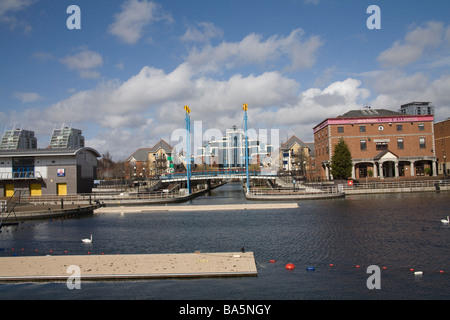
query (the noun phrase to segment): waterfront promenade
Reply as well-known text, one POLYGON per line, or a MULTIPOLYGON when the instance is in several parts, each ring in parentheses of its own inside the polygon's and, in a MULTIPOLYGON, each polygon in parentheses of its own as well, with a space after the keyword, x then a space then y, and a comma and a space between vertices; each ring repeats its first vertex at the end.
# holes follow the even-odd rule
POLYGON ((225 211, 248 210, 267 210, 289 208, 297 208, 299 207, 298 203, 272 203, 234 204, 206 205, 200 205, 156 206, 138 206, 104 207, 96 209, 94 213, 130 213, 153 212, 158 212, 171 211, 175 212, 184 211, 216 211, 221 210, 225 211))
POLYGON ((171 254, 136 254, 114 255, 75 255, 53 256, 5 257, 0 257, 0 281, 65 281, 73 275, 74 266, 78 267, 80 280, 103 280, 171 278, 216 277, 245 276, 257 276, 257 271, 253 252, 244 252, 206 253, 195 252, 197 253, 171 254))

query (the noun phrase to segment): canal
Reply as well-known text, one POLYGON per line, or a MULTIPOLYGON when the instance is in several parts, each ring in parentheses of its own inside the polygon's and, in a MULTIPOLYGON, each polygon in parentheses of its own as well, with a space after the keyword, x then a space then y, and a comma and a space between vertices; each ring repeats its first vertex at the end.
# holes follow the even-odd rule
MULTIPOLYGON (((82 282, 80 290, 69 290, 65 283, 0 283, 0 299, 101 299, 250 300, 273 300, 408 299, 448 299, 450 294, 450 228, 439 221, 450 213, 448 192, 421 193, 349 196, 339 199, 300 201, 297 209, 182 212, 163 212, 118 214, 100 214, 66 219, 33 221, 22 223, 17 227, 4 228, 0 234, 0 256, 19 256, 83 254, 136 254, 240 251, 242 247, 254 253, 258 271, 258 277, 169 280, 82 282), (370 275, 366 269, 373 265, 380 267, 380 289, 368 289, 367 282, 370 275), (81 238, 93 237, 93 244, 82 244, 81 238), (284 268, 287 263, 295 264, 295 269, 289 271, 284 268), (417 277, 410 269, 424 273, 417 277)), ((240 183, 230 183, 192 200, 193 205, 246 203, 240 183)))

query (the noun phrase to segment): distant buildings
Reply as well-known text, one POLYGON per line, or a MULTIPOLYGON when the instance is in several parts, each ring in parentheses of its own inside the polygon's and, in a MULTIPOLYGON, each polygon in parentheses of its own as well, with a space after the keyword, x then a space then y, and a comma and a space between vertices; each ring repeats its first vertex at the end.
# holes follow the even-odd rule
POLYGON ((431 103, 429 102, 413 102, 406 104, 402 105, 399 111, 399 112, 403 114, 416 115, 434 115, 434 106, 429 104, 431 103))
POLYGON ((34 135, 34 131, 32 131, 16 128, 17 129, 5 130, 0 144, 0 150, 28 149, 37 149, 37 140, 34 135))
POLYGON ((314 139, 316 162, 316 168, 320 177, 326 180, 332 180, 330 169, 332 155, 334 147, 340 139, 344 139, 350 149, 353 158, 352 179, 358 179, 369 177, 381 178, 390 177, 412 177, 426 175, 436 176, 437 172, 433 121, 434 115, 409 115, 382 109, 374 109, 367 108, 360 110, 353 110, 335 118, 327 118, 314 127, 314 139))
POLYGON ((150 148, 140 148, 127 158, 125 162, 126 177, 130 179, 142 179, 163 174, 172 172, 174 169, 173 148, 168 143, 161 139, 160 141, 150 148))
MULTIPOLYGON (((245 135, 243 130, 233 126, 233 128, 226 130, 226 135, 217 140, 210 141, 198 150, 199 157, 202 157, 202 163, 219 168, 245 168, 245 135)), ((262 156, 271 152, 272 146, 256 138, 249 135, 247 142, 248 142, 248 154, 251 159, 249 159, 249 164, 253 164, 260 165, 262 156)))
POLYGON ((85 140, 82 135, 82 131, 78 129, 75 129, 71 127, 64 127, 64 126, 59 129, 54 129, 51 138, 50 142, 49 147, 54 149, 65 148, 83 148, 85 145, 85 140))
POLYGON ((313 178, 315 174, 314 149, 314 143, 305 143, 300 139, 293 135, 286 142, 282 143, 278 152, 274 159, 274 164, 278 163, 280 173, 286 173, 298 176, 303 176, 309 179, 313 178))

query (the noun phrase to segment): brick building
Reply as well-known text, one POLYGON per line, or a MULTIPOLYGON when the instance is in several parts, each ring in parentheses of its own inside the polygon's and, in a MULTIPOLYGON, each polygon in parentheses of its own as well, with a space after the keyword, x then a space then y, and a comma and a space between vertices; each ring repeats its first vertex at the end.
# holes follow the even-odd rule
POLYGON ((172 172, 174 167, 173 156, 173 148, 168 143, 161 139, 160 141, 150 148, 141 148, 136 151, 126 159, 125 164, 126 178, 131 179, 144 179, 150 177, 156 176, 170 172, 172 172))
POLYGON ((353 110, 335 118, 326 119, 314 127, 314 139, 316 162, 316 169, 320 178, 324 180, 333 180, 330 170, 331 159, 334 147, 342 137, 348 145, 352 155, 352 179, 359 179, 370 177, 383 179, 387 177, 411 177, 429 175, 437 175, 435 146, 434 145, 434 136, 433 115, 407 115, 384 109, 377 109, 365 108, 361 110, 353 110))
POLYGON ((280 170, 295 175, 300 175, 311 179, 314 175, 314 143, 305 143, 294 135, 293 134, 286 142, 281 144, 278 158, 280 170))
POLYGON ((435 140, 436 154, 438 161, 438 173, 446 176, 450 176, 450 117, 445 120, 434 124, 435 140))

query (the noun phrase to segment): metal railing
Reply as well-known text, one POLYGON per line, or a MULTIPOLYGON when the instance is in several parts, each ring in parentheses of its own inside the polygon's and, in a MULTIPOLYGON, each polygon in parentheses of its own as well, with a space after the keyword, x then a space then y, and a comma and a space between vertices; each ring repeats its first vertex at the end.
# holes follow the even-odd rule
POLYGON ((263 188, 253 187, 249 190, 251 195, 295 195, 302 194, 307 195, 340 193, 353 190, 367 190, 368 193, 371 190, 384 190, 401 189, 420 190, 424 188, 429 188, 435 190, 439 187, 450 187, 450 180, 418 180, 416 181, 399 181, 379 182, 359 183, 355 183, 352 185, 344 184, 340 184, 329 186, 319 186, 311 187, 304 185, 302 185, 297 188, 263 188))
POLYGON ((342 186, 337 185, 335 186, 331 186, 316 188, 309 187, 289 188, 262 188, 254 187, 250 188, 249 194, 257 196, 287 196, 308 195, 331 194, 336 194, 344 192, 342 186))
POLYGON ((412 181, 397 181, 377 182, 359 183, 355 183, 352 185, 344 184, 343 186, 344 190, 367 189, 393 189, 406 188, 410 188, 414 189, 415 188, 436 187, 436 185, 443 186, 450 186, 450 180, 416 180, 412 181))
POLYGON ((0 180, 23 180, 38 179, 42 179, 42 174, 38 171, 23 171, 21 172, 4 172, 0 173, 0 180))
MULTIPOLYGON (((224 170, 202 171, 191 171, 191 178, 198 177, 210 178, 213 177, 228 178, 232 178, 236 176, 246 176, 246 170, 238 169, 226 169, 224 170)), ((269 176, 271 177, 276 176, 276 172, 274 171, 249 170, 249 175, 253 177, 255 176, 262 177, 269 176)), ((181 172, 179 173, 175 173, 163 175, 159 178, 162 180, 181 179, 186 178, 187 172, 181 172)))

